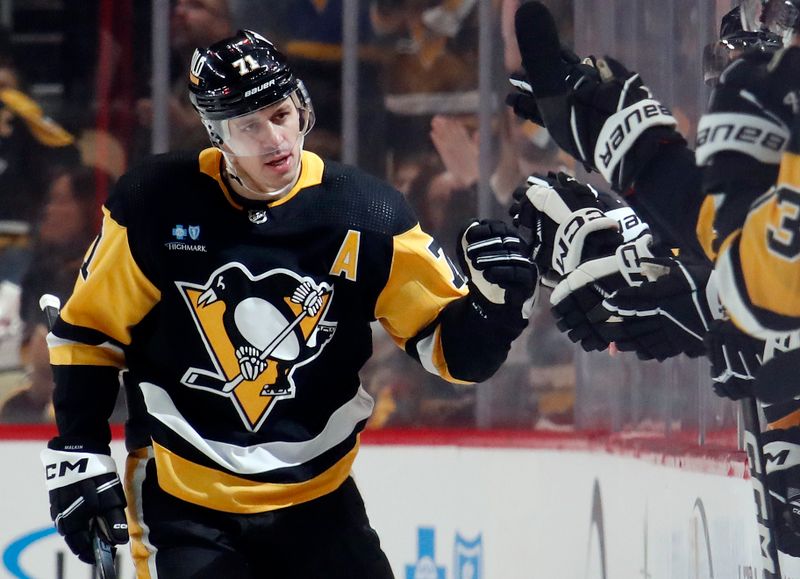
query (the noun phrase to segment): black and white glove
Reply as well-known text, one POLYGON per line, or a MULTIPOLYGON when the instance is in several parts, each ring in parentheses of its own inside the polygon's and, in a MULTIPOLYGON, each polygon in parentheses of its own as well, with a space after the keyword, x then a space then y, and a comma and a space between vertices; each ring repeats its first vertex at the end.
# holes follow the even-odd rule
MULTIPOLYGON (((554 20, 548 9, 541 2, 526 2, 518 8, 515 18, 516 35, 528 83, 524 85, 516 77, 514 84, 524 97, 533 97, 538 116, 560 147, 583 164, 596 170, 619 192, 627 190, 663 144, 685 141, 675 129, 676 120, 665 106, 655 99, 637 74, 626 70, 624 66, 610 58, 600 59, 589 58, 579 62, 562 50, 554 20)), ((522 106, 510 99, 516 112, 535 110, 529 101, 522 106)), ((528 118, 535 121, 537 114, 529 114, 528 118)))
POLYGON ((792 56, 794 52, 780 54, 775 56, 761 52, 751 52, 741 57, 726 68, 711 96, 707 113, 702 116, 698 124, 695 155, 697 164, 703 168, 703 192, 714 198, 714 212, 715 252, 726 238, 743 224, 751 204, 775 183, 782 152, 788 143, 791 114, 790 100, 795 100, 800 83, 794 79, 800 72, 800 59, 792 56))
POLYGON ((51 517, 57 530, 64 538, 71 551, 82 561, 89 564, 95 563, 92 541, 92 534, 96 529, 110 545, 126 544, 129 539, 125 510, 126 501, 113 459, 96 448, 78 443, 69 443, 57 438, 50 441, 48 448, 42 451, 40 456, 45 469, 46 483, 49 495, 51 517))
POLYGON ((536 266, 526 255, 526 245, 515 230, 504 222, 496 220, 473 220, 462 231, 458 248, 458 258, 463 272, 467 275, 470 295, 474 297, 474 303, 483 310, 484 317, 506 317, 516 321, 528 318, 534 303, 538 276, 536 266))
POLYGON ((602 305, 610 319, 618 322, 604 325, 604 336, 615 343, 619 351, 634 351, 641 360, 655 359, 661 361, 680 354, 696 357, 706 354, 704 339, 712 320, 722 315, 716 285, 711 275, 712 269, 707 263, 682 261, 667 257, 650 257, 641 260, 640 273, 648 282, 621 288, 605 300, 602 305))
POLYGON ((713 389, 718 396, 735 400, 749 396, 753 396, 753 387, 756 373, 761 366, 765 348, 765 342, 747 335, 737 328, 730 320, 719 319, 712 322, 705 337, 705 344, 708 357, 711 363, 711 375, 713 382, 713 389))
POLYGON ((546 176, 534 175, 528 178, 525 186, 518 188, 514 193, 514 201, 509 212, 523 237, 532 249, 531 257, 542 272, 547 285, 554 285, 560 278, 574 270, 581 261, 612 253, 622 241, 617 220, 604 214, 605 206, 598 200, 598 192, 563 172, 551 173, 546 176))
POLYGON ((778 547, 779 551, 800 558, 800 428, 794 428, 770 430, 762 433, 763 455, 767 458, 765 468, 769 495, 772 500, 778 547))
POLYGON ((609 320, 610 314, 603 306, 603 301, 621 288, 639 285, 645 280, 641 269, 643 259, 652 257, 651 246, 653 237, 649 234, 645 234, 633 241, 620 245, 612 255, 590 260, 581 264, 555 287, 551 295, 552 312, 556 320, 557 327, 574 342, 580 343, 585 351, 605 350, 613 339, 608 334, 617 335, 610 332, 618 323, 614 320, 609 320))

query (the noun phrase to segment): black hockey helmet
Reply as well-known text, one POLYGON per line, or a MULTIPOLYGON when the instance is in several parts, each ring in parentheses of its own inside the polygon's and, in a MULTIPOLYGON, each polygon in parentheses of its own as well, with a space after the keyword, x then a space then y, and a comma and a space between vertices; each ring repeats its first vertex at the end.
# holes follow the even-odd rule
POLYGON ((218 42, 207 48, 198 48, 192 57, 189 78, 190 101, 202 119, 214 144, 220 146, 225 140, 224 121, 251 113, 291 97, 301 114, 301 133, 306 134, 314 124, 313 106, 302 81, 296 78, 288 64, 287 59, 270 41, 257 33, 249 30, 239 30, 236 35, 218 42))
POLYGON ((714 86, 723 70, 734 60, 746 51, 758 51, 770 54, 775 52, 783 46, 783 42, 780 36, 762 28, 755 30, 746 29, 748 19, 744 17, 745 12, 742 5, 734 8, 723 16, 720 25, 719 40, 706 46, 703 53, 703 70, 704 82, 710 86, 714 86))

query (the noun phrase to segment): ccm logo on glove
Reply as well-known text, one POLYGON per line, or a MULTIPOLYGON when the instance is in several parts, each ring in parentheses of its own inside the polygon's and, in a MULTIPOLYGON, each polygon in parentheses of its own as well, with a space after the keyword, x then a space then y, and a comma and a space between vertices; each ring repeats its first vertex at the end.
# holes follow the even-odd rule
POLYGON ((66 475, 68 471, 75 471, 79 474, 85 473, 88 467, 89 458, 82 458, 75 462, 63 461, 59 463, 48 464, 45 466, 46 478, 47 480, 51 480, 57 477, 62 477, 66 475))

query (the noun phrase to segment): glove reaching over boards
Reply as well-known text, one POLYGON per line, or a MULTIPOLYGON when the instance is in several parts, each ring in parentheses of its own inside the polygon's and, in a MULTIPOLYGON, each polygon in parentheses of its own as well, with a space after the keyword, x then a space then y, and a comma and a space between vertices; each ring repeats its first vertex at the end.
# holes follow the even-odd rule
POLYGON ((654 98, 637 73, 630 72, 616 60, 587 58, 582 61, 561 46, 556 26, 550 11, 541 2, 526 2, 519 7, 515 16, 515 28, 525 76, 513 75, 511 82, 519 92, 506 100, 517 114, 545 126, 561 148, 586 166, 597 170, 618 193, 627 190, 663 144, 685 141, 675 129, 677 122, 668 109, 654 98))
POLYGON ((652 238, 650 234, 644 234, 633 241, 620 245, 613 254, 584 262, 558 284, 551 294, 552 311, 558 328, 567 334, 572 341, 580 344, 585 351, 604 350, 618 336, 620 320, 616 318, 610 321, 610 312, 603 307, 603 301, 619 289, 639 285, 645 279, 642 270, 642 264, 645 259, 652 256, 651 248, 652 238))
POLYGON ((514 202, 509 212, 520 232, 531 248, 531 256, 551 286, 562 277, 570 273, 584 260, 613 253, 623 240, 617 220, 604 214, 605 206, 599 201, 597 191, 563 172, 551 173, 546 176, 535 175, 528 178, 526 185, 517 189, 514 194, 514 202))
POLYGON ((680 354, 696 357, 706 354, 704 339, 713 320, 721 315, 716 287, 711 274, 711 267, 704 262, 692 262, 666 257, 652 257, 641 259, 641 273, 648 281, 635 286, 623 287, 607 298, 602 305, 608 314, 619 321, 615 324, 607 324, 604 336, 615 343, 620 351, 634 351, 640 359, 661 361, 680 354))
POLYGON ((721 319, 713 321, 705 338, 705 343, 707 354, 712 366, 711 371, 714 391, 718 396, 736 400, 753 395, 753 386, 756 374, 761 366, 765 349, 765 342, 749 336, 741 331, 730 320, 721 319))
POLYGON ((800 87, 800 83, 794 79, 800 76, 800 58, 792 57, 800 53, 783 51, 775 56, 761 52, 746 53, 725 69, 712 93, 707 112, 699 119, 695 152, 697 164, 703 168, 703 193, 713 198, 713 222, 701 221, 701 226, 708 230, 704 235, 714 240, 712 248, 715 254, 724 240, 744 223, 752 203, 777 181, 779 159, 789 140, 789 126, 792 112, 789 104, 797 99, 796 92, 800 87))

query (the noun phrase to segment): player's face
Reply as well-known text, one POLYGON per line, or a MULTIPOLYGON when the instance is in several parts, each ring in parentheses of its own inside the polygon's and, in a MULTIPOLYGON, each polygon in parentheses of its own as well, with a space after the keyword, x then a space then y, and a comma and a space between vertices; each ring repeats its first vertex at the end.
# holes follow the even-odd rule
POLYGON ((228 121, 229 138, 228 149, 234 155, 233 159, 240 177, 250 179, 252 188, 262 191, 276 191, 294 182, 300 166, 300 156, 302 144, 299 112, 292 100, 288 98, 280 102, 257 111, 228 121))

